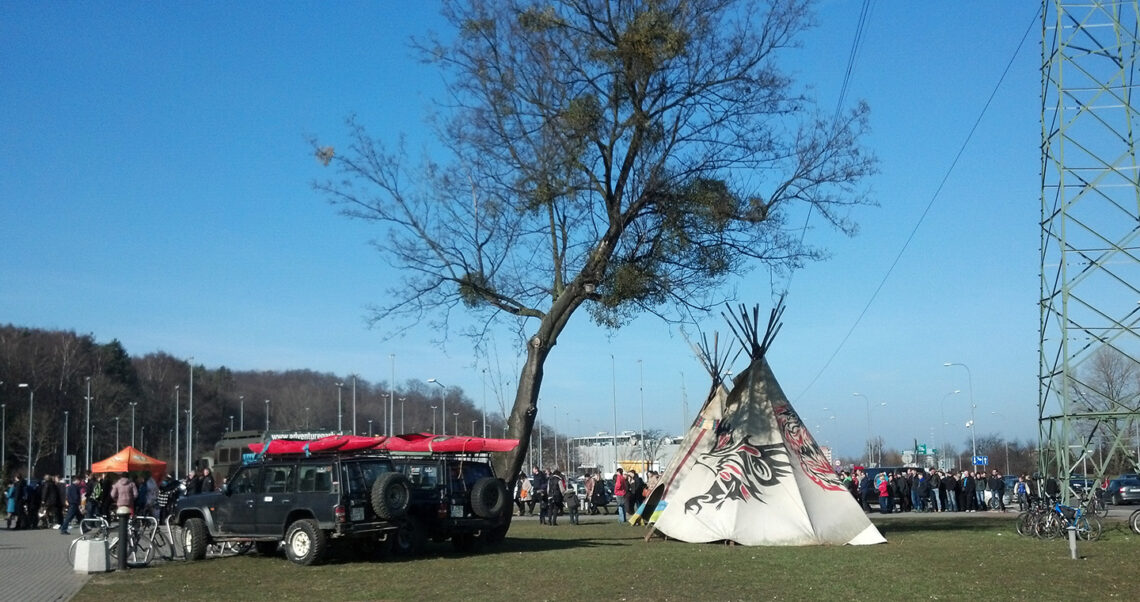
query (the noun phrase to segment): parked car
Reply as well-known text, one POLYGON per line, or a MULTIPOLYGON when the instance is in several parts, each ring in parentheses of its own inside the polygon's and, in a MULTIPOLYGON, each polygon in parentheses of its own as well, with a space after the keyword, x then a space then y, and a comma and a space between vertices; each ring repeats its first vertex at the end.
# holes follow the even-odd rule
POLYGON ((1140 501, 1140 478, 1120 478, 1110 481, 1108 487, 1107 494, 1111 503, 1117 505, 1130 504, 1140 501))
POLYGON ((411 486, 411 499, 406 516, 400 520, 394 544, 397 552, 413 556, 422 552, 427 540, 438 541, 450 540, 457 551, 474 552, 481 544, 496 544, 504 539, 511 522, 512 501, 503 480, 496 477, 488 457, 450 454, 393 456, 394 467, 407 478, 411 486))
POLYGON ((238 467, 220 491, 180 497, 175 508, 175 521, 182 529, 183 544, 188 560, 200 560, 205 557, 207 545, 214 542, 252 542, 260 554, 272 555, 283 541, 286 555, 293 562, 305 565, 319 564, 327 558, 331 547, 343 540, 354 540, 362 547, 385 544, 393 540, 411 499, 410 485, 405 477, 396 471, 387 455, 333 453, 307 457, 295 455, 271 456, 238 467))

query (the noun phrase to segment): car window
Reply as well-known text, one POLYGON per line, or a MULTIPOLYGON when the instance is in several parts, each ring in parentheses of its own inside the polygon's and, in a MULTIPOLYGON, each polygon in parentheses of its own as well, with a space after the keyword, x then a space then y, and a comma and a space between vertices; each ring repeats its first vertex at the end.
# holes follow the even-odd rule
POLYGON ((354 492, 368 492, 375 480, 385 473, 389 471, 389 466, 386 462, 378 461, 363 461, 361 462, 350 462, 345 464, 347 476, 346 478, 349 485, 349 491, 354 492))
POLYGON ((321 464, 317 465, 305 465, 301 467, 299 475, 299 484, 297 488, 299 492, 331 492, 334 480, 333 477, 333 468, 331 464, 321 464))
POLYGON ((292 490, 292 482, 294 471, 294 465, 263 466, 260 491, 266 493, 284 493, 292 490))
POLYGON ((452 464, 451 468, 453 477, 461 477, 462 482, 469 488, 473 486, 475 482, 482 478, 492 476, 491 467, 487 464, 476 462, 458 462, 452 464))
POLYGON ((233 476, 229 482, 231 493, 250 493, 254 492, 255 486, 256 468, 242 468, 233 476))
POLYGON ((437 464, 408 464, 400 467, 401 472, 405 474, 415 488, 424 489, 431 489, 437 487, 440 483, 439 468, 437 464))

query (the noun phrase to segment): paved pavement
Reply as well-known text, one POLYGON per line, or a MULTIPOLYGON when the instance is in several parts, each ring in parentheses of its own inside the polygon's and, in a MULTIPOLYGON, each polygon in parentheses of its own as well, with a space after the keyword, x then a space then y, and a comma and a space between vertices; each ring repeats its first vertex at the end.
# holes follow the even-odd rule
POLYGON ((7 600, 32 602, 66 600, 72 598, 86 583, 88 576, 75 573, 66 560, 69 543, 78 535, 78 528, 73 528, 70 536, 64 536, 54 529, 24 530, 17 531, 4 529, 0 523, 0 594, 7 600))

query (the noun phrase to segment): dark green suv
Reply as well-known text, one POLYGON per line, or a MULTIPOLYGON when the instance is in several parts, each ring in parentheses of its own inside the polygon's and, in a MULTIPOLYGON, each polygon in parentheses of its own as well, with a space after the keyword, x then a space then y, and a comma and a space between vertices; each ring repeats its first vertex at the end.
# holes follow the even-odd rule
POLYGON ((401 526, 394 543, 396 552, 413 555, 421 553, 426 540, 441 542, 450 539, 456 549, 466 552, 474 551, 482 544, 493 544, 501 542, 509 529, 511 517, 511 500, 503 480, 496 477, 487 457, 447 454, 425 455, 404 455, 394 454, 392 459, 396 469, 407 478, 411 489, 411 500, 405 517, 397 521, 401 526))
POLYGON ((176 522, 182 527, 184 549, 189 559, 196 560, 205 556, 207 546, 213 542, 253 542, 260 553, 272 554, 283 541, 287 558, 305 566, 324 561, 336 541, 351 539, 358 543, 388 547, 411 500, 410 482, 393 465, 387 455, 359 454, 343 455, 329 454, 310 456, 283 456, 267 458, 240 466, 232 473, 221 491, 181 497, 175 511, 176 522))

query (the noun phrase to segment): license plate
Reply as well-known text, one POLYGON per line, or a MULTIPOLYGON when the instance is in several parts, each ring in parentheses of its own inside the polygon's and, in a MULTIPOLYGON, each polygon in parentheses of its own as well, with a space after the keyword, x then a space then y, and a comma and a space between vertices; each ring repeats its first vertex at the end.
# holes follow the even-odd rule
POLYGON ((463 506, 457 505, 453 505, 450 510, 451 517, 456 518, 462 518, 464 515, 464 510, 463 506))
POLYGON ((1137 493, 1140 492, 1140 488, 1131 488, 1130 487, 1129 492, 1133 493, 1137 493))
POLYGON ((355 507, 351 509, 350 516, 351 520, 355 522, 364 520, 364 507, 355 507))

